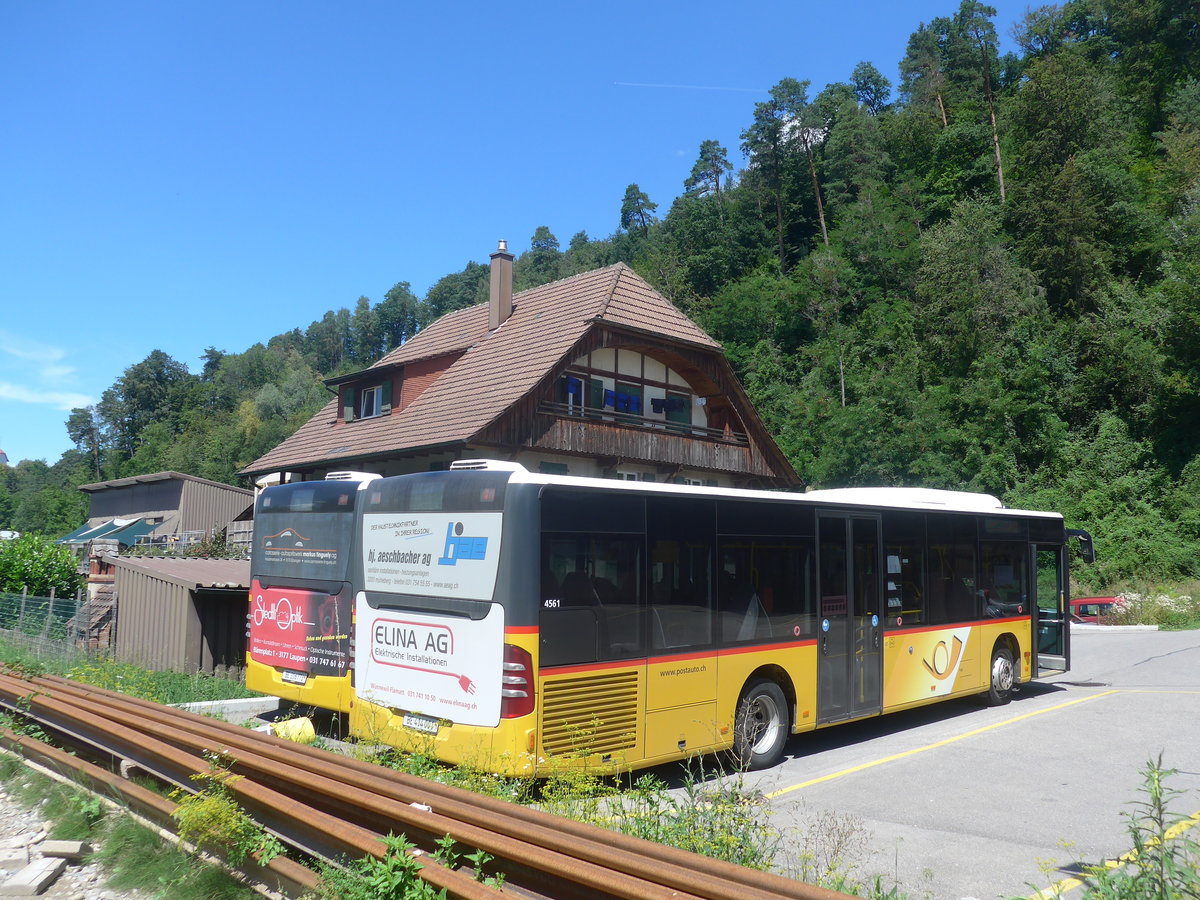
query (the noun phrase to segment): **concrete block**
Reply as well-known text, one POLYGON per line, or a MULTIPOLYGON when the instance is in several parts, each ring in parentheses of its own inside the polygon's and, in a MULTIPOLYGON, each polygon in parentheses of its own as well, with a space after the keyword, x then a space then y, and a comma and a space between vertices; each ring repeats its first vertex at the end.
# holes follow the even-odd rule
POLYGON ((86 842, 76 841, 48 840, 39 847, 42 856, 60 858, 70 860, 78 860, 91 853, 92 848, 86 842))
POLYGON ((9 871, 14 871, 22 868, 29 863, 29 851, 25 846, 0 849, 0 868, 9 871))
POLYGON ((37 896, 47 889, 59 876, 66 866, 66 861, 62 859, 41 858, 29 864, 9 878, 0 888, 0 896, 37 896))
POLYGON ((202 715, 218 716, 227 720, 240 722, 250 718, 275 711, 279 709, 280 699, 276 697, 259 697, 217 701, 203 701, 191 703, 179 704, 179 708, 202 715))

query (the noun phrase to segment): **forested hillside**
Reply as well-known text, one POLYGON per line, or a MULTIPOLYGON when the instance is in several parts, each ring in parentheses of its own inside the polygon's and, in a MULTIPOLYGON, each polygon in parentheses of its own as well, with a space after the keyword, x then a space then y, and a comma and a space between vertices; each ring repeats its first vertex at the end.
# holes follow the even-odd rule
MULTIPOLYGON (((746 110, 741 148, 749 164, 735 172, 728 147, 704 140, 676 198, 650 198, 634 183, 614 203, 614 233, 600 240, 579 232, 564 245, 544 226, 515 264, 517 290, 621 260, 628 263, 720 340, 764 418, 804 479, 812 485, 901 484, 989 491, 1013 505, 1061 510, 1073 524, 1093 530, 1102 561, 1087 577, 1097 587, 1125 579, 1179 580, 1200 575, 1200 25, 1190 0, 1079 0, 1032 10, 1014 32, 1018 53, 999 55, 992 8, 967 0, 912 33, 894 85, 869 61, 819 90, 804 80, 785 78, 746 110)), ((402 281, 375 304, 368 298, 235 354, 209 347, 197 373, 158 351, 126 370, 95 407, 74 410, 65 426, 77 447, 52 466, 26 461, 1 471, 0 528, 64 532, 82 520, 79 483, 165 469, 236 483, 236 471, 288 435, 329 397, 320 378, 363 368, 445 311, 486 300, 487 267, 472 261, 418 297, 402 281)))

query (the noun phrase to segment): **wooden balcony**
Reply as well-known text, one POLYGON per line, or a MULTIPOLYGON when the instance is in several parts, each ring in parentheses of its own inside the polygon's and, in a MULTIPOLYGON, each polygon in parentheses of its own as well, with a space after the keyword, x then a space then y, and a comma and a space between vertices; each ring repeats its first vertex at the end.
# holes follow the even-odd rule
POLYGON ((633 413, 617 412, 607 409, 594 409, 556 402, 541 401, 536 412, 570 419, 612 424, 622 427, 669 434, 743 446, 749 446, 748 436, 744 433, 665 421, 633 413))

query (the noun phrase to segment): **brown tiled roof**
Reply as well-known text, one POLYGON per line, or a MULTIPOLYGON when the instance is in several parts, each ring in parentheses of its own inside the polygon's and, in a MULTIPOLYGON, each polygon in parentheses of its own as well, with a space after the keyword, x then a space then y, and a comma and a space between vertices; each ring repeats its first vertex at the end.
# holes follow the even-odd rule
POLYGON ((437 445, 466 442, 529 393, 597 321, 655 333, 666 338, 717 349, 721 346, 624 264, 620 263, 515 294, 512 316, 493 332, 489 332, 487 303, 447 314, 378 362, 374 369, 462 351, 462 356, 408 406, 390 415, 337 425, 337 400, 332 400, 291 437, 243 470, 243 474, 256 474, 437 445))
POLYGON ((446 313, 403 344, 393 350, 371 367, 375 368, 412 362, 467 349, 486 334, 488 320, 487 313, 487 303, 446 313))

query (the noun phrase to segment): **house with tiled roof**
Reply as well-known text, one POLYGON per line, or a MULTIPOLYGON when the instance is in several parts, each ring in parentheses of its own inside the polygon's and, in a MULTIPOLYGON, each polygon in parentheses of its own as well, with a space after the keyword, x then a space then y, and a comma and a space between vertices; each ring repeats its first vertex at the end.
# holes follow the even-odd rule
POLYGON ((445 468, 454 460, 484 457, 518 462, 534 471, 652 481, 762 487, 795 487, 800 480, 760 420, 717 343, 630 268, 620 263, 512 294, 512 256, 502 244, 491 258, 490 302, 448 313, 367 369, 325 381, 335 397, 293 435, 243 470, 242 475, 308 481, 342 469, 391 475, 445 468))

